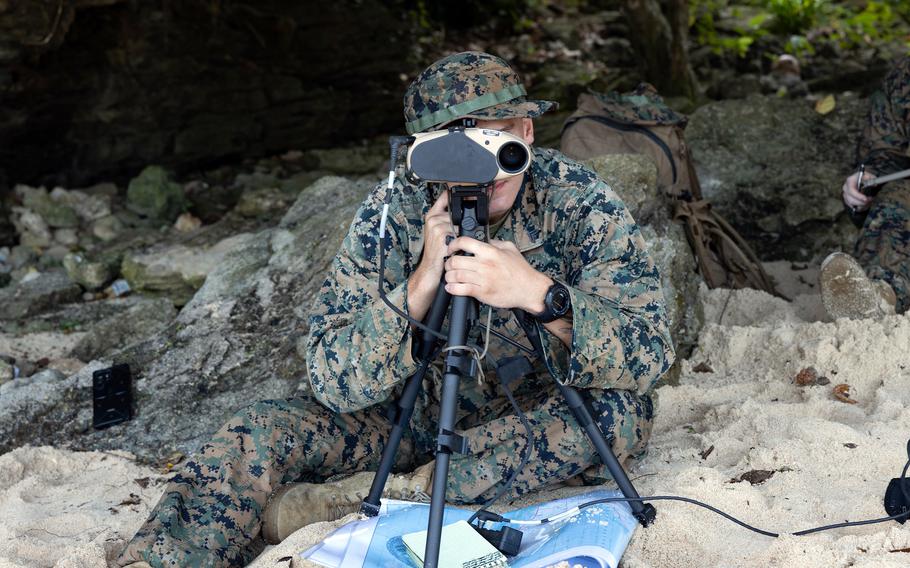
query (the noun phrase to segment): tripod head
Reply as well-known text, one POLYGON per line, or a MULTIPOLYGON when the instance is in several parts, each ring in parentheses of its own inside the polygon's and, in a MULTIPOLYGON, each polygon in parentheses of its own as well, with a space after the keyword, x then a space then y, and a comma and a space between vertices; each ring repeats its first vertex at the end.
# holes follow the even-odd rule
POLYGON ((489 221, 489 199, 488 192, 490 185, 458 186, 450 188, 449 208, 453 224, 460 228, 460 234, 464 236, 470 236, 479 240, 484 241, 486 237, 484 227, 489 221))

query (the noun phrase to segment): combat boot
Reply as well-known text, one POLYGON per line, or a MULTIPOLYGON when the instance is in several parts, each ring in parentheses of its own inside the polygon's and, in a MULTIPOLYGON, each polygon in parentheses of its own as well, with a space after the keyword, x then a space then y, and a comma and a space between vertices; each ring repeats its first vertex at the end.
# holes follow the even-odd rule
POLYGON ((896 298, 895 292, 886 282, 869 278, 858 262, 852 256, 839 252, 830 254, 822 263, 819 278, 823 306, 830 317, 835 320, 839 318, 857 319, 872 318, 895 314, 896 298))
MULTIPOLYGON (((295 483, 284 485, 273 493, 262 515, 262 534, 268 543, 277 544, 301 527, 318 522, 338 520, 348 514, 359 511, 362 501, 367 497, 375 475, 373 472, 361 472, 340 480, 323 483, 295 483)), ((389 476, 382 497, 421 502, 429 502, 430 483, 435 462, 430 462, 407 474, 389 476)))

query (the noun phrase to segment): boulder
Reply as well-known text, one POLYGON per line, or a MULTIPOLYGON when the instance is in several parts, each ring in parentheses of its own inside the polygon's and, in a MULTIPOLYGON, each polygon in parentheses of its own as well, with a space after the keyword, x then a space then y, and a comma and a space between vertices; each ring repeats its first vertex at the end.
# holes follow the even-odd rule
POLYGON ((72 355, 82 361, 89 361, 110 356, 116 351, 159 333, 172 323, 177 315, 177 311, 171 301, 165 298, 152 299, 135 296, 125 309, 93 324, 88 331, 79 341, 73 350, 72 355))
POLYGON ((24 207, 12 207, 13 216, 12 221, 19 236, 20 244, 25 247, 38 248, 44 248, 49 246, 53 241, 53 236, 47 223, 40 215, 24 207))
POLYGON ((79 286, 74 282, 63 272, 48 272, 39 274, 35 277, 24 279, 15 285, 0 289, 0 320, 15 320, 36 314, 63 303, 75 301, 80 297, 82 292, 79 286))
POLYGON ((117 275, 117 267, 116 263, 94 260, 89 259, 84 253, 69 253, 63 259, 63 265, 67 273, 72 280, 89 290, 97 290, 102 288, 117 275))
POLYGON ((148 166, 135 178, 130 181, 127 191, 127 206, 131 211, 157 221, 172 223, 187 207, 187 202, 181 185, 171 181, 168 172, 159 166, 148 166))
POLYGON ((120 219, 113 215, 108 215, 93 222, 91 226, 91 231, 92 235, 101 241, 106 242, 114 241, 124 230, 124 225, 120 219))
POLYGON ((245 192, 240 197, 234 211, 243 217, 251 218, 262 217, 279 214, 283 212, 293 203, 295 196, 287 193, 276 187, 267 187, 245 192))
POLYGON ((848 94, 838 95, 835 110, 825 115, 816 113, 809 101, 754 95, 742 100, 721 101, 702 106, 690 118, 687 136, 705 197, 713 203, 716 210, 744 235, 762 259, 818 260, 834 249, 851 249, 856 232, 846 217, 840 198, 840 189, 844 179, 853 169, 855 148, 868 106, 867 101, 848 94))
POLYGON ((175 305, 184 306, 205 281, 208 274, 221 263, 225 255, 247 239, 250 235, 242 234, 227 238, 211 246, 196 247, 179 244, 156 247, 149 251, 128 254, 124 256, 121 271, 133 290, 142 293, 165 296, 171 299, 175 305))
POLYGON ((75 210, 68 204, 58 199, 59 192, 52 197, 44 187, 34 188, 19 184, 13 191, 21 198, 25 208, 36 213, 52 228, 73 228, 79 226, 79 218, 75 210))
POLYGON ((298 348, 309 332, 307 314, 349 224, 372 183, 327 176, 305 189, 276 226, 237 236, 173 324, 151 336, 90 363, 71 377, 50 381, 44 378, 0 393, 0 453, 26 443, 101 449, 120 448, 135 452, 141 459, 150 460, 178 451, 188 454, 211 436, 233 412, 256 400, 288 396, 308 389, 304 360, 298 348), (135 416, 132 421, 98 432, 91 430, 91 372, 114 363, 130 363, 134 378, 135 416))
POLYGON ((15 375, 14 369, 13 365, 2 359, 0 359, 0 385, 5 383, 14 379, 15 375))

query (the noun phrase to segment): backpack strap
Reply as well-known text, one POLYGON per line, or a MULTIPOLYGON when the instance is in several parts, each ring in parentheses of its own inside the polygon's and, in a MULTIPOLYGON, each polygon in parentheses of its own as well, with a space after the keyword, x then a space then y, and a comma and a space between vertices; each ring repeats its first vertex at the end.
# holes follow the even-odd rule
POLYGON ((711 204, 704 200, 690 201, 677 201, 673 217, 683 222, 689 242, 695 253, 700 272, 710 288, 725 287, 737 289, 749 287, 761 290, 784 299, 789 299, 779 292, 752 249, 732 226, 712 209, 711 204))

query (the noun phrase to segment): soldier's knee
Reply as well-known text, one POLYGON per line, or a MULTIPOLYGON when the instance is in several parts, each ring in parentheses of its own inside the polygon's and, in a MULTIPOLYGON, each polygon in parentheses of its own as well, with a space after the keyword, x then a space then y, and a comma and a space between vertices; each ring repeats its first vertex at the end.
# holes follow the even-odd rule
POLYGON ((260 424, 273 422, 286 408, 287 401, 276 399, 273 399, 254 402, 242 408, 235 413, 229 421, 229 424, 260 424))

